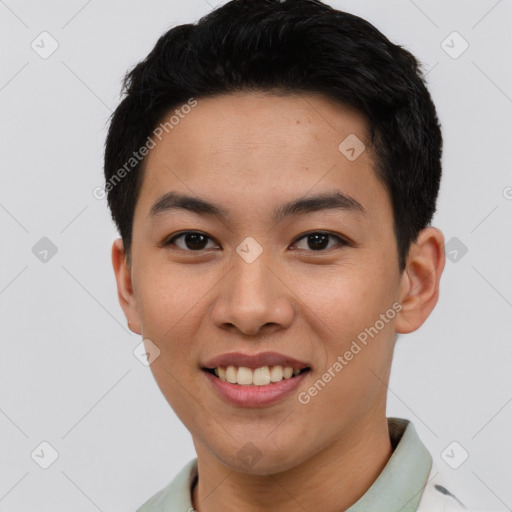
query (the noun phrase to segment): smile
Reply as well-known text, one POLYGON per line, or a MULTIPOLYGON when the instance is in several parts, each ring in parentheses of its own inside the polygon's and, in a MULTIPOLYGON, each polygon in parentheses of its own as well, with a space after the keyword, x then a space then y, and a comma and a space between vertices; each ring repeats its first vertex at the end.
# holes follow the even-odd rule
POLYGON ((232 365, 225 366, 218 366, 214 368, 206 368, 205 370, 225 382, 242 386, 265 386, 280 382, 286 379, 290 379, 310 370, 310 367, 300 368, 294 368, 290 366, 275 365, 273 366, 265 366, 254 369, 242 366, 239 367, 232 365))
POLYGON ((234 365, 230 371, 228 365, 222 378, 221 373, 224 367, 220 367, 219 376, 215 375, 215 370, 219 370, 218 366, 214 369, 203 368, 203 373, 216 394, 232 406, 243 407, 266 407, 283 401, 297 391, 303 380, 307 378, 311 372, 311 368, 297 369, 298 373, 294 375, 293 368, 291 377, 282 376, 281 380, 261 385, 249 383, 249 377, 257 382, 260 377, 266 381, 266 372, 271 373, 277 378, 279 372, 289 374, 290 369, 280 367, 280 370, 272 370, 275 368, 262 367, 252 370, 246 367, 240 367, 235 371, 234 365), (236 384, 226 381, 226 375, 236 375, 236 384), (239 374, 241 382, 247 382, 247 384, 238 384, 239 374))

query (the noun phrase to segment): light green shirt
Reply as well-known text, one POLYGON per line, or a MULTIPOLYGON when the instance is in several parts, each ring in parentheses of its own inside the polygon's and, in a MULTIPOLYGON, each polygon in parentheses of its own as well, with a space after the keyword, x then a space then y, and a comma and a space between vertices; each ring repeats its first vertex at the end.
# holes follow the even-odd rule
MULTIPOLYGON (((439 471, 433 464, 432 457, 418 436, 411 422, 405 419, 387 418, 393 452, 382 472, 363 496, 345 512, 443 512, 467 510, 458 499, 446 488, 444 480, 439 477, 439 471)), ((148 500, 137 512, 193 512, 191 493, 198 475, 197 459, 193 459, 181 470, 171 483, 148 500)))

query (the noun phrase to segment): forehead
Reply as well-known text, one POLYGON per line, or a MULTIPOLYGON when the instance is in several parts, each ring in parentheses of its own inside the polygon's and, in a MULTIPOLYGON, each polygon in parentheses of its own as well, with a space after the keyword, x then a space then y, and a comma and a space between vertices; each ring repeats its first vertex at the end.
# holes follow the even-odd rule
POLYGON ((154 201, 163 194, 174 190, 202 197, 216 198, 215 202, 238 208, 263 199, 275 206, 285 198, 292 199, 311 191, 318 193, 336 188, 354 197, 361 203, 387 201, 387 196, 373 169, 373 157, 367 145, 368 126, 365 118, 357 112, 322 96, 305 94, 285 95, 257 92, 245 92, 197 99, 197 105, 179 118, 146 157, 144 176, 140 199, 147 213, 151 207, 150 198, 154 201))
POLYGON ((320 95, 296 94, 277 95, 267 92, 240 92, 201 99, 197 100, 197 106, 179 119, 172 115, 175 125, 170 127, 169 134, 158 145, 157 151, 153 151, 150 160, 166 149, 173 150, 175 160, 195 161, 206 154, 210 157, 219 157, 230 153, 233 157, 239 150, 254 152, 265 149, 278 159, 287 161, 293 155, 295 160, 306 160, 303 150, 307 147, 310 151, 311 156, 326 149, 337 150, 340 143, 350 135, 355 135, 362 143, 367 141, 367 124, 365 118, 357 112, 320 95), (191 146, 197 148, 197 152, 189 152, 191 146))

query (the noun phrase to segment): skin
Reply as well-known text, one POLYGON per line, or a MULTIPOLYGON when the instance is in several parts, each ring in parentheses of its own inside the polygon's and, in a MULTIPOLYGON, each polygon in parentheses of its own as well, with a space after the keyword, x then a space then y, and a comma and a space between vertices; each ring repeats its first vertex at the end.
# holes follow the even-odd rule
POLYGON ((410 333, 421 326, 437 303, 440 279, 444 266, 443 234, 435 227, 424 228, 410 249, 405 271, 399 272, 390 196, 374 171, 371 151, 369 147, 354 161, 349 161, 337 147, 351 133, 366 142, 367 124, 360 114, 318 95, 279 95, 251 92, 198 100, 198 105, 148 154, 143 182, 135 211, 130 262, 125 256, 121 239, 114 242, 112 255, 120 303, 132 330, 157 345, 162 353, 150 366, 163 395, 192 435, 198 458, 199 480, 192 493, 193 506, 200 512, 324 510, 338 512, 355 503, 377 478, 392 454, 386 417, 386 391, 397 333, 410 333), (297 393, 272 406, 253 408, 234 407, 219 397, 200 368, 202 362, 225 352, 239 351, 254 354, 271 349, 307 362, 313 368, 297 392, 306 391, 350 346, 352 341, 398 301, 403 308, 306 406, 297 401, 297 393), (290 200, 336 189, 351 196, 363 206, 367 213, 328 209, 287 217, 276 224, 271 218, 274 208, 290 200), (169 191, 190 194, 221 205, 230 212, 225 221, 179 209, 150 216, 152 204, 169 191), (250 265, 236 253, 237 246, 249 235, 260 244, 264 252, 250 265), (182 231, 199 231, 210 237, 198 251, 182 237, 166 247, 161 242, 182 231), (262 456, 253 466, 243 465, 236 455, 250 439, 262 456), (321 230, 332 233, 327 249, 314 250, 303 235, 321 230), (335 236, 350 241, 344 245, 335 236))

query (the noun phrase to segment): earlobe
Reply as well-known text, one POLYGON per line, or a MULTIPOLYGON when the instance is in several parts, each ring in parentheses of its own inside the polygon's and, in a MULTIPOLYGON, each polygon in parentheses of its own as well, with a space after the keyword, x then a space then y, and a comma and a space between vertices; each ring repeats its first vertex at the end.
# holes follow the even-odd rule
POLYGON ((118 298, 128 323, 129 330, 137 334, 141 334, 140 324, 137 305, 133 290, 131 270, 126 257, 123 243, 121 239, 114 240, 112 248, 112 262, 117 284, 118 298))
POLYGON ((400 286, 400 301, 402 307, 395 324, 395 330, 399 333, 408 333, 416 330, 423 324, 434 308, 438 300, 440 279, 445 265, 444 240, 443 234, 439 229, 432 227, 424 228, 419 234, 416 243, 412 244, 410 250, 400 286))

